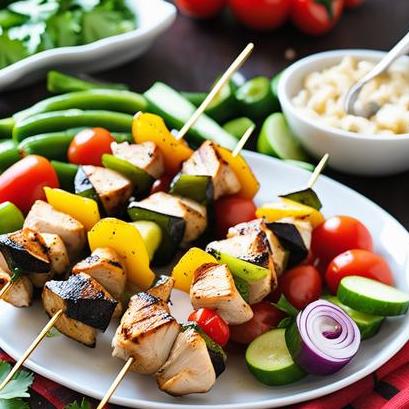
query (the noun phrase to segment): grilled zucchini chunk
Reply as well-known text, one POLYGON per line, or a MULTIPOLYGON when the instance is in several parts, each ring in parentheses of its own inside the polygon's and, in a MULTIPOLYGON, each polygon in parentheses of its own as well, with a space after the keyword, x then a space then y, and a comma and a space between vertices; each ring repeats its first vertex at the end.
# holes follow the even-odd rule
MULTIPOLYGON (((195 393, 203 393, 207 392, 214 386, 216 379, 216 373, 208 346, 205 339, 195 326, 187 325, 184 329, 178 336, 171 350, 169 358, 156 374, 156 380, 159 387, 162 391, 174 396, 180 396, 195 393)), ((221 361, 219 359, 218 368, 221 361)))
POLYGON ((277 275, 279 276, 283 273, 286 268, 287 261, 288 257, 288 253, 284 247, 281 244, 278 238, 268 226, 262 218, 258 218, 248 222, 241 223, 237 225, 230 228, 227 235, 227 238, 254 233, 264 232, 265 233, 270 246, 271 251, 275 270, 277 275))
POLYGON ((64 334, 88 346, 95 347, 96 335, 97 330, 105 331, 109 324, 118 302, 95 280, 90 276, 84 273, 70 276, 67 281, 49 281, 45 284, 42 295, 43 305, 46 312, 51 317, 58 311, 62 309, 64 313, 56 323, 56 328, 64 334))
POLYGON ((51 264, 47 252, 47 247, 41 235, 28 228, 24 228, 21 230, 11 233, 0 235, 0 250, 7 264, 9 270, 13 274, 21 274, 40 273, 45 274, 51 271, 51 264))
POLYGON ((90 256, 75 265, 72 270, 73 274, 85 273, 91 276, 103 286, 115 299, 119 300, 122 296, 125 290, 127 276, 124 268, 122 265, 118 255, 112 248, 97 248, 90 256))
POLYGON ((227 162, 220 156, 214 143, 210 141, 206 141, 183 163, 182 170, 182 174, 202 176, 209 176, 212 178, 213 186, 213 199, 215 200, 221 197, 221 196, 234 194, 239 192, 241 188, 241 185, 236 175, 227 162))
POLYGON ((164 301, 165 302, 169 302, 172 290, 174 286, 175 281, 172 277, 164 275, 161 275, 154 284, 147 292, 152 295, 164 301))
POLYGON ((111 149, 114 156, 127 161, 146 172, 155 179, 160 178, 164 172, 164 167, 163 156, 160 150, 156 144, 152 142, 146 142, 138 144, 130 144, 127 142, 118 143, 114 142, 111 145, 111 149))
POLYGON ((43 239, 46 247, 46 251, 48 255, 51 264, 51 268, 49 273, 31 273, 30 278, 35 288, 42 288, 47 281, 53 278, 57 275, 60 276, 66 273, 68 270, 70 263, 65 245, 61 238, 57 235, 48 233, 40 233, 40 235, 43 239))
POLYGON ((177 336, 180 331, 180 326, 175 319, 169 312, 169 308, 166 302, 146 292, 140 292, 133 296, 117 330, 113 340, 113 356, 127 361, 129 357, 134 357, 134 362, 131 367, 131 370, 143 374, 154 374, 166 361, 177 336))
POLYGON ((220 316, 229 324, 236 325, 249 321, 253 316, 252 310, 245 300, 241 296, 236 287, 231 273, 226 265, 221 265, 214 263, 206 263, 197 269, 194 273, 193 279, 190 290, 190 295, 192 304, 195 309, 204 308, 215 309, 220 316))
POLYGON ((119 212, 124 204, 128 201, 133 191, 133 186, 129 179, 126 178, 119 173, 115 171, 101 167, 87 165, 79 167, 75 180, 75 190, 77 194, 99 201, 107 215, 113 215, 119 212))
MULTIPOLYGON (((3 298, 4 301, 16 307, 28 307, 31 305, 33 296, 33 286, 30 280, 27 276, 22 276, 14 282, 13 286, 10 288, 3 298)), ((10 275, 6 272, 0 269, 0 291, 11 279, 10 275)))
POLYGON ((49 203, 39 200, 37 200, 32 207, 26 218, 24 225, 25 228, 29 228, 39 233, 49 233, 58 235, 63 241, 69 254, 73 257, 77 256, 81 252, 85 245, 86 241, 84 226, 75 219, 68 215, 55 209, 49 203))

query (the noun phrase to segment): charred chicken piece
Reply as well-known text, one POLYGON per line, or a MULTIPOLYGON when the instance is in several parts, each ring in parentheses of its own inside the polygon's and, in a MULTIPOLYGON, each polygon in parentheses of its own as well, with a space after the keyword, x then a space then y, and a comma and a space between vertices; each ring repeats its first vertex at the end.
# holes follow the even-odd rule
POLYGON ((147 292, 152 295, 160 299, 165 302, 169 302, 172 290, 173 289, 175 280, 172 277, 164 275, 161 275, 152 287, 147 292))
POLYGON ((90 276, 84 273, 70 276, 68 280, 64 281, 50 281, 45 284, 42 295, 43 305, 47 313, 50 317, 60 310, 64 311, 62 315, 55 325, 58 330, 64 334, 88 346, 95 346, 97 330, 105 331, 109 324, 118 302, 95 280, 90 276))
POLYGON ((206 141, 194 152, 190 158, 183 163, 182 174, 208 176, 212 177, 214 200, 216 200, 222 196, 234 194, 239 192, 241 188, 240 183, 236 175, 227 162, 225 162, 219 154, 216 147, 215 143, 211 141, 206 141))
POLYGON ((41 200, 37 200, 32 207, 25 220, 24 226, 40 233, 49 233, 59 235, 64 243, 69 254, 74 257, 84 248, 86 240, 84 226, 75 219, 68 215, 55 209, 49 204, 41 200))
POLYGON ((191 302, 194 308, 198 309, 202 307, 216 310, 219 315, 229 324, 236 325, 249 321, 253 316, 252 310, 237 290, 231 273, 226 265, 221 265, 214 263, 208 263, 201 266, 195 271, 190 291, 191 302))
POLYGON ((151 142, 146 142, 138 144, 130 144, 127 142, 119 143, 113 142, 111 145, 113 155, 119 158, 127 161, 139 168, 143 170, 154 178, 157 179, 161 177, 164 171, 164 165, 162 153, 155 143, 151 142))
MULTIPOLYGON (((33 296, 33 286, 30 280, 27 276, 22 276, 13 283, 13 285, 7 292, 2 299, 6 302, 16 307, 28 307, 31 305, 33 296)), ((10 275, 6 272, 0 269, 0 291, 11 279, 10 275)))

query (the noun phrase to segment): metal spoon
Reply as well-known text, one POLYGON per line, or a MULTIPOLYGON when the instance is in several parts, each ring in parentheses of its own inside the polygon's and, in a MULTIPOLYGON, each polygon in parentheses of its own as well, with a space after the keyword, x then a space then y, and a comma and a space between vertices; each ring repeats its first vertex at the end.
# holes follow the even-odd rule
POLYGON ((348 114, 360 116, 368 118, 376 114, 380 107, 376 102, 370 101, 357 109, 355 106, 356 101, 363 86, 388 69, 395 60, 409 51, 409 31, 381 60, 373 69, 349 89, 344 98, 343 104, 345 110, 348 114))

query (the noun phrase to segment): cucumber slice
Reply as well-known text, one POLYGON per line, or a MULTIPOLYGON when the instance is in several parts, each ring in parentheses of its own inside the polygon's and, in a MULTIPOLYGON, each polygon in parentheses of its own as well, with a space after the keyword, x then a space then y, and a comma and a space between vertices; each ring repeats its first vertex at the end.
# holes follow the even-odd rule
POLYGON ((245 357, 247 366, 251 373, 261 382, 267 385, 283 385, 295 382, 302 378, 307 374, 293 361, 286 344, 285 335, 285 329, 273 329, 261 335, 251 342, 246 351, 245 357))
POLYGON ((241 117, 232 120, 223 125, 223 127, 227 132, 235 137, 239 140, 243 135, 247 129, 251 127, 251 126, 255 126, 255 123, 250 119, 246 117, 241 117))
POLYGON ((277 157, 281 159, 290 159, 303 161, 308 159, 306 154, 290 130, 286 120, 282 113, 274 113, 265 120, 258 138, 257 145, 257 150, 261 153, 263 153, 277 157))
POLYGON ((239 104, 240 111, 245 115, 253 119, 258 119, 263 118, 277 109, 271 88, 269 79, 266 77, 259 76, 248 81, 236 91, 236 98, 239 104))
POLYGON ((149 255, 150 260, 152 260, 157 249, 158 249, 162 239, 162 232, 159 226, 155 223, 150 221, 141 220, 139 221, 129 223, 136 227, 140 234, 145 244, 145 246, 149 255))
MULTIPOLYGON (((195 106, 192 104, 176 91, 163 83, 157 82, 148 90, 144 94, 149 102, 149 111, 158 114, 164 118, 170 128, 181 129, 185 122, 188 120, 195 110, 195 106)), ((191 129, 188 134, 189 140, 194 144, 199 145, 204 141, 208 139, 212 140, 220 145, 229 149, 233 149, 237 143, 236 138, 228 133, 213 120, 206 115, 202 115, 201 117, 191 129)))
POLYGON ((193 200, 199 203, 207 204, 213 200, 213 185, 212 180, 210 176, 196 175, 178 174, 172 182, 171 184, 169 193, 192 199, 193 200))
POLYGON ((207 96, 208 94, 205 92, 181 92, 181 95, 185 98, 196 107, 200 106, 207 96))
POLYGON ((233 81, 229 81, 214 98, 206 110, 205 113, 219 123, 224 122, 233 117, 237 111, 237 102, 234 94, 237 88, 233 81))
POLYGON ((322 209, 322 204, 318 196, 313 189, 309 188, 302 190, 278 196, 284 198, 300 203, 318 210, 322 209))
POLYGON ((301 161, 288 159, 289 160, 284 160, 285 162, 294 166, 296 166, 305 170, 312 172, 314 171, 315 167, 314 165, 308 162, 301 161))
POLYGON ((329 296, 324 298, 338 306, 347 313, 350 317, 357 325, 360 331, 362 340, 367 339, 375 335, 379 330, 381 326, 384 321, 384 317, 365 313, 360 312, 353 309, 340 302, 338 298, 334 296, 329 296))
POLYGON ((262 279, 266 277, 269 273, 268 269, 238 258, 234 257, 229 254, 221 252, 208 246, 206 250, 207 252, 215 257, 220 264, 226 264, 231 272, 233 276, 236 276, 243 280, 247 282, 254 282, 262 279))
POLYGON ((409 307, 409 295, 391 286, 386 285, 377 281, 363 277, 357 276, 349 276, 343 278, 339 285, 337 295, 340 301, 350 307, 358 311, 376 315, 387 316, 393 316, 405 314, 409 307))

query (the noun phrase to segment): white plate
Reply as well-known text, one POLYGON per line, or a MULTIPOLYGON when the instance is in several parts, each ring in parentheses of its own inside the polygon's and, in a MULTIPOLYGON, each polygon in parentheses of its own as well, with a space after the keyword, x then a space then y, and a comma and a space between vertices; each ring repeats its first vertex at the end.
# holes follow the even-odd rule
POLYGON ((78 72, 87 73, 105 70, 129 61, 140 55, 148 49, 156 38, 171 25, 176 16, 176 8, 171 4, 162 0, 128 0, 128 6, 138 15, 138 27, 130 32, 110 37, 85 45, 70 47, 62 47, 44 51, 26 58, 0 70, 0 91, 21 87, 34 82, 43 77, 49 69, 63 69, 69 72, 78 72))
MULTIPOLYGON (((395 354, 409 338, 409 315, 399 318, 387 319, 379 334, 363 343, 358 354, 350 364, 333 376, 319 377, 309 376, 291 386, 267 387, 257 382, 246 369, 243 356, 236 352, 228 352, 227 370, 219 378, 214 388, 207 394, 173 398, 159 391, 153 378, 129 373, 112 399, 113 403, 136 408, 192 408, 211 409, 246 408, 250 409, 279 407, 319 397, 349 385, 374 371, 395 354)), ((55 381, 92 397, 101 398, 124 363, 111 357, 110 343, 115 326, 113 324, 107 333, 98 337, 96 350, 92 350, 62 336, 46 338, 27 363, 29 368, 55 381)), ((388 260, 394 272, 397 286, 408 292, 408 275, 409 234, 399 223, 378 206, 359 194, 325 177, 321 177, 315 187, 324 204, 325 215, 346 214, 359 218, 368 226, 375 240, 376 250, 388 260)), ((0 307, 0 347, 17 359, 34 338, 47 319, 40 306, 19 310, 1 302, 0 307)), ((300 188, 306 183, 309 173, 274 159, 254 153, 246 152, 246 156, 260 181, 262 187, 256 202, 272 201, 277 194, 300 188)), ((179 319, 186 319, 191 307, 186 295, 175 290, 173 297, 176 314, 179 319)))

